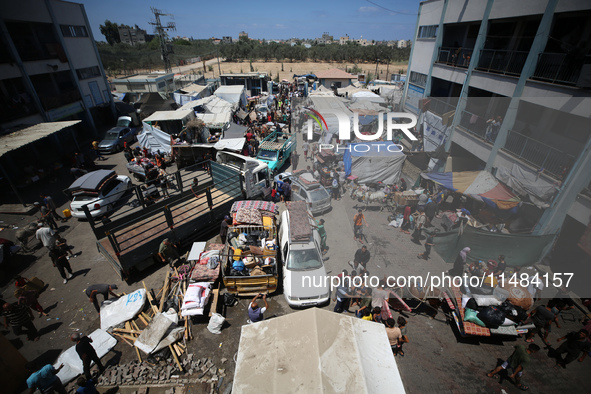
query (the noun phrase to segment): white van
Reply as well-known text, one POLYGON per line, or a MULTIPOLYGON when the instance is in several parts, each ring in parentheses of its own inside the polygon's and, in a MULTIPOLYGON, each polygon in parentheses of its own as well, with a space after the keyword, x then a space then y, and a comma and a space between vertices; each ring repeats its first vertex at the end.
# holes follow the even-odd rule
POLYGON ((242 178, 243 192, 246 199, 254 199, 258 198, 263 199, 270 193, 270 181, 268 168, 267 164, 259 160, 238 154, 229 152, 219 151, 216 156, 216 163, 233 168, 240 171, 242 178))
POLYGON ((321 250, 321 240, 318 231, 311 226, 315 224, 309 216, 310 212, 303 201, 286 202, 287 208, 281 215, 280 240, 280 251, 283 264, 283 293, 288 304, 292 307, 321 306, 328 303, 330 299, 330 293, 328 280, 323 262, 321 250))

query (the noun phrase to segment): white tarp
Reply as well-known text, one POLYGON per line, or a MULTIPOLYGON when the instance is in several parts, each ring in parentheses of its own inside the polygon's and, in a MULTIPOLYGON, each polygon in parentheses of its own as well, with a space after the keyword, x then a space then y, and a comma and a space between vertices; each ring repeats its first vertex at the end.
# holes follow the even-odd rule
POLYGON ((231 103, 236 103, 243 107, 246 107, 246 91, 244 86, 238 85, 231 86, 222 86, 217 89, 214 93, 214 95, 231 103))
POLYGON ((232 138, 228 139, 223 139, 214 144, 214 148, 218 150, 222 150, 225 149, 234 151, 241 152, 244 146, 246 139, 247 138, 232 138))
POLYGON ((106 330, 119 324, 132 319, 141 311, 144 306, 146 299, 146 290, 142 288, 119 298, 113 301, 108 300, 102 303, 100 317, 101 329, 106 330))
POLYGON ((210 96, 189 102, 177 110, 188 109, 194 111, 195 107, 202 107, 206 112, 211 113, 218 113, 231 112, 235 111, 238 106, 237 104, 233 104, 223 99, 216 96, 210 96))
POLYGON ((167 336, 177 325, 178 321, 178 314, 172 309, 164 313, 160 313, 156 314, 145 329, 143 329, 141 333, 134 343, 133 345, 147 354, 153 353, 158 346, 161 340, 167 336))
POLYGON ((398 182, 401 175, 402 168, 406 157, 404 153, 400 152, 395 152, 397 149, 394 143, 390 141, 383 141, 379 142, 349 144, 349 150, 345 151, 343 158, 346 174, 357 176, 357 181, 361 184, 380 182, 387 184, 393 184, 398 182), (366 153, 365 148, 370 148, 366 153))
POLYGON ((506 168, 501 166, 497 168, 495 177, 521 195, 528 195, 531 201, 539 208, 547 208, 558 191, 558 186, 550 183, 533 172, 524 168, 516 163, 514 163, 511 169, 506 168))
POLYGON ((388 340, 384 325, 316 308, 312 308, 248 325, 242 326, 232 392, 244 394, 252 393, 261 394, 281 392, 290 393, 406 393, 388 340))
POLYGON ((158 128, 150 125, 143 121, 143 129, 142 133, 137 135, 139 147, 146 147, 150 152, 154 153, 158 151, 162 152, 171 153, 171 136, 158 128))
POLYGON ((222 127, 226 125, 230 122, 231 118, 231 112, 226 112, 222 113, 196 113, 196 117, 204 122, 206 126, 211 127, 213 126, 222 127))
MULTIPOLYGON (((81 360, 75 349, 75 345, 61 353, 54 365, 56 369, 63 363, 64 366, 57 375, 64 385, 78 376, 83 373, 83 365, 81 360)), ((93 340, 92 345, 96 352, 99 358, 101 358, 109 352, 117 343, 116 339, 105 331, 101 329, 97 329, 92 333, 87 336, 93 340)))
POLYGON ((447 132, 447 127, 443 125, 442 118, 428 111, 423 115, 423 133, 424 137, 423 142, 425 152, 434 152, 440 145, 444 144, 447 132))

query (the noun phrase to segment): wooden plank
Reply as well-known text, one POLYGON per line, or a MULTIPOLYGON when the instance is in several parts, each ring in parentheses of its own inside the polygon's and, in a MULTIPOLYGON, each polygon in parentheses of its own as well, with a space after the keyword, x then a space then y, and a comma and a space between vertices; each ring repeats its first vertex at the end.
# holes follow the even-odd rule
POLYGON ((151 294, 144 281, 142 281, 142 283, 146 291, 147 296, 149 303, 150 306, 154 313, 154 314, 158 313, 158 309, 153 303, 154 300, 153 299, 151 294))
POLYGON ((148 321, 141 315, 143 314, 139 314, 138 317, 147 328, 148 325, 148 321))
POLYGON ((162 295, 160 299, 160 302, 158 310, 160 312, 162 312, 163 307, 167 297, 168 285, 169 287, 170 271, 168 270, 167 269, 165 278, 164 285, 162 289, 162 295))
POLYGON ((213 313, 216 313, 217 311, 217 306, 219 295, 219 287, 218 289, 214 289, 212 290, 213 296, 212 303, 210 308, 209 317, 211 317, 213 313))
POLYGON ((180 371, 182 372, 184 371, 182 366, 172 345, 168 345, 169 349, 180 371))
POLYGON ((115 333, 113 334, 119 337, 126 343, 130 346, 132 347, 136 347, 124 337, 120 334, 119 333, 115 333))
POLYGON ((145 312, 141 312, 140 315, 148 322, 152 321, 151 320, 151 317, 146 314, 145 312))
POLYGON ((137 335, 141 334, 141 331, 140 331, 129 329, 114 328, 113 331, 122 333, 133 334, 131 335, 135 334, 137 335))

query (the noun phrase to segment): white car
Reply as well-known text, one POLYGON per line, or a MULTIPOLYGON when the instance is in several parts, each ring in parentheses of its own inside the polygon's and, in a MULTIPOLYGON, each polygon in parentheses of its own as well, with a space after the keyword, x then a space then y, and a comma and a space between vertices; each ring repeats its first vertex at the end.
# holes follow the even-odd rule
POLYGON ((74 181, 66 191, 72 196, 72 200, 70 204, 70 210, 73 217, 81 219, 87 218, 82 206, 87 206, 89 213, 93 218, 103 216, 109 211, 113 210, 116 202, 133 186, 129 176, 119 176, 112 170, 98 170, 86 174, 74 181))
POLYGON ((322 257, 320 236, 317 230, 312 227, 313 222, 308 216, 309 211, 304 202, 297 202, 288 204, 288 209, 283 212, 281 218, 280 242, 283 265, 283 293, 288 304, 292 307, 318 306, 327 304, 330 299, 330 289, 322 257))

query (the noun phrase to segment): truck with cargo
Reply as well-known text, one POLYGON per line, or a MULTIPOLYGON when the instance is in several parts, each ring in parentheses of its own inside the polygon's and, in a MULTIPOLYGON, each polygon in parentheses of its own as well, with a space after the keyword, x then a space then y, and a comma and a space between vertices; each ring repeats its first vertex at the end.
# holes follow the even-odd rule
POLYGON ((270 202, 258 201, 240 201, 233 204, 231 211, 232 217, 232 224, 229 228, 225 246, 220 256, 220 260, 223 282, 229 293, 241 296, 253 296, 257 294, 269 294, 275 292, 278 284, 277 239, 277 221, 278 209, 276 205, 270 202))
POLYGON ((219 151, 216 156, 216 160, 218 164, 232 168, 240 172, 242 181, 241 185, 244 199, 265 199, 270 193, 271 180, 267 164, 259 160, 245 156, 236 153, 219 151))
POLYGON ((295 151, 297 146, 296 137, 294 134, 287 133, 280 130, 274 131, 262 140, 259 146, 259 151, 256 158, 261 161, 265 162, 268 166, 273 175, 279 172, 282 167, 291 155, 291 153, 295 151))

